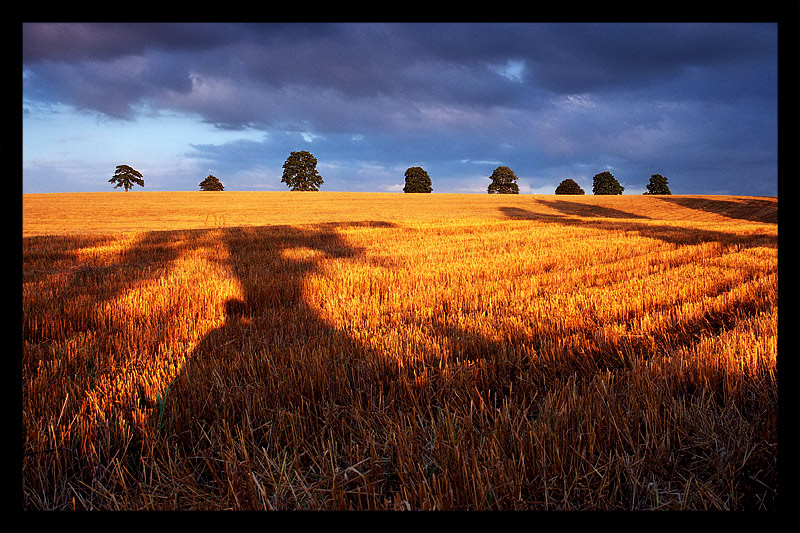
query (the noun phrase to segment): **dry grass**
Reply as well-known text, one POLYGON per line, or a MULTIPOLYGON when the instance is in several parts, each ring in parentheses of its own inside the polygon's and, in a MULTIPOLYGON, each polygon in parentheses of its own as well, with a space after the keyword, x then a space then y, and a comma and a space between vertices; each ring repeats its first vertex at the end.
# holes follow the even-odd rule
POLYGON ((81 195, 23 195, 23 489, 25 509, 523 509, 604 510, 775 509, 777 494, 777 231, 775 198, 705 197, 588 197, 321 193, 116 193, 81 195))
POLYGON ((97 193, 26 194, 22 198, 23 236, 87 233, 195 229, 226 227, 378 221, 407 222, 497 218, 500 208, 517 208, 547 215, 585 215, 590 217, 635 218, 642 217, 661 220, 723 222, 738 220, 777 223, 776 199, 767 197, 695 196, 650 197, 644 196, 597 196, 569 197, 549 195, 499 195, 453 194, 409 195, 390 193, 300 192, 188 192, 116 191, 97 193))

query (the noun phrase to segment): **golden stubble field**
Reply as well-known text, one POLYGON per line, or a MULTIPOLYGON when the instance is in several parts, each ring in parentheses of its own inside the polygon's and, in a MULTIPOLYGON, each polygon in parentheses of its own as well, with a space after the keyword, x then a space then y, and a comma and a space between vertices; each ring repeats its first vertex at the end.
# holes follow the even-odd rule
POLYGON ((379 509, 606 510, 775 509, 777 496, 777 202, 776 198, 679 196, 419 195, 366 193, 120 192, 23 196, 23 300, 22 339, 23 505, 25 509, 379 509))

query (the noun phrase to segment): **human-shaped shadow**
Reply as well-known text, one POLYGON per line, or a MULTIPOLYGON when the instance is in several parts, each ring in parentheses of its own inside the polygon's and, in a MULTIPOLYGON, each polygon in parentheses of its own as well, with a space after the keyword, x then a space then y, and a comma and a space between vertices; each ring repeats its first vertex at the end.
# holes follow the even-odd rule
MULTIPOLYGON (((342 432, 352 427, 377 424, 362 418, 380 411, 364 409, 364 405, 382 406, 383 398, 398 397, 398 365, 374 352, 348 332, 324 321, 319 308, 325 305, 306 292, 306 279, 313 274, 319 274, 323 262, 332 259, 348 262, 362 261, 363 251, 349 245, 339 232, 340 225, 324 224, 304 227, 273 226, 224 229, 222 233, 228 256, 225 262, 241 287, 242 296, 225 301, 225 323, 204 335, 166 391, 163 408, 153 409, 154 425, 182 450, 184 457, 213 457, 240 444, 231 444, 235 435, 244 435, 248 447, 277 456, 287 450, 301 453, 308 469, 323 470, 325 466, 316 464, 328 453, 345 468, 349 465, 330 448, 332 442, 348 442, 342 432)), ((229 460, 226 466, 200 461, 195 465, 204 484, 214 486, 216 477, 233 463, 229 460)), ((391 224, 369 222, 360 224, 387 226, 391 224)))

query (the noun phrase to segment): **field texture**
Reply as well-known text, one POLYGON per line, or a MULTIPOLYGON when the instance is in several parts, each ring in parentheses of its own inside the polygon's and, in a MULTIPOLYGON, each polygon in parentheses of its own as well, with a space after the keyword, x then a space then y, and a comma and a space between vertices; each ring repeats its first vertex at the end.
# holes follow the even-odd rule
POLYGON ((771 510, 777 499, 777 202, 776 198, 615 196, 597 197, 220 192, 138 193, 23 195, 23 504, 26 509, 544 509, 577 510, 700 509, 771 510))

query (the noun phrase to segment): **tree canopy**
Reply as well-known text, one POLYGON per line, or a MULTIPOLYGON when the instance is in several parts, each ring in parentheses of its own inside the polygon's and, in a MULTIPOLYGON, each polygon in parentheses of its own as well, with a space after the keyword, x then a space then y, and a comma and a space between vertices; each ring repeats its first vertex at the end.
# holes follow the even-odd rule
POLYGON ((555 194, 574 195, 584 195, 585 191, 581 188, 579 184, 572 179, 565 179, 559 184, 555 190, 555 194))
POLYGON ((659 174, 653 174, 650 178, 649 182, 646 186, 647 190, 648 191, 642 194, 648 195, 672 195, 671 191, 667 183, 667 178, 659 174))
POLYGON ((489 178, 493 181, 488 185, 488 194, 519 194, 519 189, 516 182, 517 178, 513 170, 506 166, 498 166, 489 178))
POLYGON ((202 191, 224 191, 224 187, 220 180, 215 176, 210 174, 210 175, 201 182, 200 182, 199 186, 202 191))
POLYGON ((432 185, 431 180, 427 172, 421 167, 416 166, 414 167, 409 167, 405 172, 405 185, 403 189, 404 193, 432 193, 432 185))
POLYGON ((610 172, 605 171, 597 174, 593 177, 593 194, 598 195, 621 195, 624 189, 610 172))
POLYGON ((113 177, 109 179, 109 183, 115 183, 115 188, 124 187, 125 192, 133 188, 135 184, 144 187, 144 180, 142 174, 138 171, 127 165, 117 165, 115 173, 113 177))
POLYGON ((318 191, 324 181, 316 170, 317 160, 312 154, 307 151, 292 151, 283 166, 284 171, 281 181, 291 188, 292 191, 318 191))

